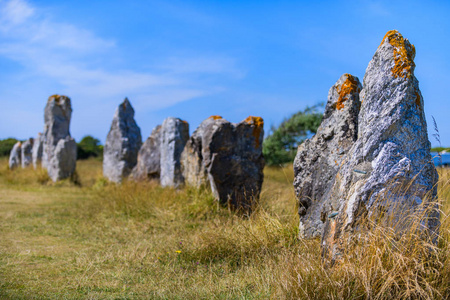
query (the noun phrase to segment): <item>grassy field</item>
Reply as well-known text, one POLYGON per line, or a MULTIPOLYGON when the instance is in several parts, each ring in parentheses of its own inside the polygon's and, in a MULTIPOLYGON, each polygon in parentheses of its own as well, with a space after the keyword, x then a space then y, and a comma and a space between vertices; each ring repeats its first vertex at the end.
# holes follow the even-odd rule
POLYGON ((437 299, 450 297, 450 225, 447 215, 450 210, 450 171, 440 170, 439 196, 442 203, 442 219, 441 236, 437 248, 406 234, 403 243, 394 242, 389 228, 375 228, 366 241, 351 246, 344 255, 342 262, 330 268, 321 261, 319 240, 298 240, 297 235, 298 221, 295 196, 292 185, 293 175, 292 167, 282 168, 266 168, 260 206, 250 218, 243 218, 218 205, 207 190, 162 188, 155 184, 127 182, 121 185, 110 184, 101 176, 101 162, 94 160, 78 161, 76 180, 51 183, 45 172, 31 169, 8 171, 6 159, 0 159, 0 299, 292 299, 377 299, 410 298, 437 299))

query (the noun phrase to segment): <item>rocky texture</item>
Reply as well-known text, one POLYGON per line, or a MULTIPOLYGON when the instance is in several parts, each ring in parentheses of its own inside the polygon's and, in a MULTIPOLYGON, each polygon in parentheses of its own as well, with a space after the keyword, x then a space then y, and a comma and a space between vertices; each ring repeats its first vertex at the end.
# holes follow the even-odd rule
POLYGON ((54 152, 48 164, 47 170, 50 177, 53 181, 57 181, 65 178, 69 178, 75 172, 77 152, 77 146, 75 140, 68 135, 65 139, 60 139, 57 144, 55 148, 54 152))
POLYGON ((45 124, 44 141, 42 165, 47 168, 50 178, 54 181, 56 181, 70 177, 75 170, 76 164, 76 142, 71 138, 69 130, 72 110, 70 97, 59 95, 54 95, 49 97, 44 114, 45 124), (65 155, 73 155, 73 157, 69 157, 65 155))
POLYGON ((10 153, 9 162, 9 167, 11 170, 16 168, 20 166, 21 164, 21 148, 22 144, 21 142, 17 142, 13 147, 10 153))
POLYGON ((142 144, 141 132, 134 119, 134 110, 126 97, 125 100, 120 104, 116 110, 111 127, 106 139, 104 147, 103 172, 105 177, 114 182, 121 182, 123 178, 129 175, 137 162, 137 156, 142 144))
MULTIPOLYGON (((417 80, 414 75, 414 62, 415 48, 396 31, 389 31, 383 39, 367 68, 363 83, 364 87, 360 94, 361 106, 358 122, 358 138, 349 151, 347 157, 339 171, 329 197, 330 204, 333 211, 328 215, 322 238, 322 244, 324 255, 333 259, 338 258, 341 251, 352 236, 370 229, 367 225, 367 218, 393 226, 399 232, 408 228, 411 214, 435 207, 437 174, 432 162, 422 99, 417 80)), ((423 216, 421 227, 427 233, 435 236, 439 227, 439 214, 435 209, 423 216)))
POLYGON ((211 157, 210 146, 213 136, 213 132, 225 124, 230 127, 231 123, 225 120, 220 116, 212 116, 202 122, 189 139, 182 154, 181 158, 182 170, 183 176, 187 185, 196 187, 198 188, 202 186, 210 185, 208 178, 207 166, 210 166, 211 157))
POLYGON ((160 164, 161 171, 160 176, 160 182, 162 186, 168 186, 177 187, 184 184, 184 180, 181 169, 180 157, 189 138, 189 125, 187 122, 177 118, 170 117, 165 119, 161 127, 160 164))
POLYGON ((212 116, 201 123, 190 139, 183 154, 183 171, 187 184, 199 186, 208 182, 215 196, 221 204, 228 205, 234 208, 247 210, 251 209, 253 202, 259 198, 263 177, 264 160, 262 155, 263 127, 263 120, 259 117, 250 117, 237 124, 230 123, 218 116, 212 116))
POLYGON ((38 165, 42 162, 43 151, 44 143, 44 136, 40 133, 38 133, 38 135, 36 139, 34 139, 33 147, 32 152, 32 162, 35 169, 39 166, 38 165))
POLYGON ((159 124, 152 132, 140 149, 138 155, 137 159, 137 163, 132 172, 131 175, 133 179, 138 180, 158 179, 159 181, 161 167, 160 166, 160 160, 161 152, 160 154, 161 131, 161 127, 159 124))
POLYGON ((34 138, 30 138, 22 144, 21 151, 21 162, 22 168, 25 168, 31 165, 32 163, 32 151, 34 142, 34 138))
POLYGON ((321 124, 313 137, 299 145, 294 164, 294 185, 299 204, 299 214, 300 218, 299 235, 304 238, 312 238, 321 236, 326 217, 329 213, 330 207, 325 201, 333 185, 337 173, 343 160, 346 156, 350 148, 357 139, 358 115, 360 107, 359 93, 362 87, 357 77, 345 73, 329 90, 327 103, 321 124))

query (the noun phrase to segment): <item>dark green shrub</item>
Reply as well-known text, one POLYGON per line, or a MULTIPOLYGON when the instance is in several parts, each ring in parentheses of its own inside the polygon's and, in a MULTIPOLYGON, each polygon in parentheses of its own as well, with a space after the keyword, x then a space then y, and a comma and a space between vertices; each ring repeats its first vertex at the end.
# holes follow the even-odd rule
POLYGON ((80 159, 86 159, 90 157, 101 157, 103 153, 103 146, 101 145, 99 140, 93 137, 88 135, 88 136, 83 137, 81 141, 77 144, 77 158, 80 159))
POLYGON ((263 154, 267 165, 278 165, 294 161, 298 145, 308 138, 315 134, 322 120, 322 113, 318 113, 318 109, 324 105, 319 104, 312 107, 308 107, 302 111, 297 112, 290 117, 284 120, 278 128, 272 127, 270 133, 264 141, 263 144, 263 154))

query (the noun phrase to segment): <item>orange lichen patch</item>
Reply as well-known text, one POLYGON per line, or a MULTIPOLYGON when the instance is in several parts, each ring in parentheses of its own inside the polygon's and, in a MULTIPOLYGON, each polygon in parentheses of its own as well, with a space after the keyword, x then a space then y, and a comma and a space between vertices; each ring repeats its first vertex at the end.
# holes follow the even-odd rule
POLYGON ((48 99, 48 101, 51 101, 53 98, 58 105, 62 99, 65 98, 65 99, 70 101, 70 100, 67 96, 57 94, 51 95, 48 99))
POLYGON ((350 74, 345 74, 347 77, 343 84, 341 86, 340 91, 336 86, 337 92, 338 90, 339 97, 336 104, 336 108, 339 110, 343 108, 344 108, 344 103, 347 99, 347 97, 346 96, 356 92, 356 93, 360 93, 360 88, 359 88, 356 80, 355 77, 350 74))
POLYGON ((395 64, 391 71, 394 77, 399 78, 397 77, 408 78, 412 75, 412 70, 415 66, 414 60, 415 54, 415 49, 414 45, 410 44, 406 45, 406 41, 400 33, 396 30, 392 30, 387 32, 380 45, 380 47, 387 38, 389 43, 394 47, 394 60, 395 64))
POLYGON ((256 147, 259 148, 260 146, 259 138, 263 129, 264 122, 262 118, 260 117, 249 116, 243 121, 246 122, 248 124, 256 126, 253 129, 253 135, 255 139, 256 147))
POLYGON ((421 106, 421 99, 420 95, 416 90, 415 94, 416 96, 415 103, 419 109, 421 106))
POLYGON ((207 119, 214 119, 215 120, 222 119, 222 116, 217 115, 213 115, 211 116, 207 119))
POLYGON ((51 99, 55 99, 56 102, 59 102, 61 97, 61 95, 57 94, 53 94, 55 95, 51 95, 48 100, 49 102, 51 99))
POLYGON ((185 124, 188 124, 188 122, 184 120, 180 120, 185 124))

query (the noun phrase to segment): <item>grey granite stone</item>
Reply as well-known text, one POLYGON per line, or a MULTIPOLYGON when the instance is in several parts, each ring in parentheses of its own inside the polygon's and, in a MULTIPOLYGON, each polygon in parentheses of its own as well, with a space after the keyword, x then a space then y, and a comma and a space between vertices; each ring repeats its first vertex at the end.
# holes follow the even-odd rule
POLYGON ((159 125, 155 128, 154 128, 151 134, 144 143, 140 149, 138 154, 137 163, 132 172, 131 177, 136 180, 145 180, 154 179, 159 180, 161 167, 160 166, 160 160, 161 152, 160 154, 161 130, 161 126, 159 125))
POLYGON ((140 129, 134 119, 134 111, 129 100, 126 98, 118 107, 113 118, 112 124, 104 145, 103 172, 105 177, 114 182, 121 182, 123 178, 128 177, 137 162, 137 156, 142 144, 142 141, 140 129))
POLYGON ((160 177, 160 182, 162 186, 178 187, 184 184, 184 178, 181 169, 181 155, 189 138, 189 125, 187 122, 177 118, 171 117, 165 119, 161 127, 160 158, 160 166, 161 170, 160 177))
POLYGON ((439 214, 436 209, 436 185, 438 176, 431 158, 422 96, 419 89, 418 81, 414 75, 414 62, 415 48, 396 31, 389 31, 383 39, 366 70, 363 83, 363 89, 360 94, 361 108, 358 120, 358 138, 349 151, 338 173, 328 199, 332 213, 327 217, 322 239, 323 255, 336 260, 351 239, 370 229, 367 219, 391 226, 400 234, 411 226, 411 214, 423 213, 421 224, 422 231, 435 238, 439 228, 439 214), (424 209, 432 209, 423 214, 424 209))

